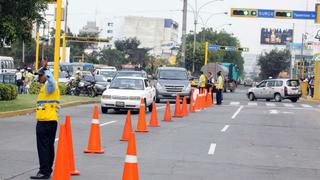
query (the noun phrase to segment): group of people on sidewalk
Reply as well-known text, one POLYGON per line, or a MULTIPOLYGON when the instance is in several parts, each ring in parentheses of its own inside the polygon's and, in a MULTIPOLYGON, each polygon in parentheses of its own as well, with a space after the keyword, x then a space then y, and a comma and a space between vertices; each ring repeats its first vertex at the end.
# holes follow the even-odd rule
POLYGON ((18 93, 23 94, 27 94, 29 93, 29 89, 31 85, 32 81, 33 83, 35 79, 35 76, 31 68, 28 67, 23 69, 17 68, 15 75, 16 77, 16 84, 18 88, 18 93))
POLYGON ((201 70, 201 75, 200 75, 198 84, 199 90, 200 91, 206 90, 209 91, 211 87, 211 93, 213 94, 214 90, 216 93, 216 97, 217 105, 221 105, 223 100, 223 97, 222 92, 224 88, 224 79, 220 70, 217 74, 217 80, 214 79, 214 75, 210 72, 208 72, 209 76, 207 77, 201 70))

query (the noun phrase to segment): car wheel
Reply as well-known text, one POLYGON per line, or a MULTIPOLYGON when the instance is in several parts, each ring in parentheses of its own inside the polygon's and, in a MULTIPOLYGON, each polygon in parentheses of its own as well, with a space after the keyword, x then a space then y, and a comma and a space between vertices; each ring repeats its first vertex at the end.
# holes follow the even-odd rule
POLYGON ((270 99, 266 99, 267 102, 270 102, 270 99))
POLYGON ((149 112, 152 112, 153 108, 153 103, 151 103, 148 107, 149 112))
POLYGON ((101 107, 101 110, 103 114, 107 114, 108 112, 108 108, 106 107, 101 107))
POLYGON ((187 104, 190 104, 191 101, 191 97, 187 98, 187 104))
POLYGON ((282 100, 282 98, 280 94, 278 93, 276 94, 275 94, 274 98, 276 102, 281 102, 282 100))
POLYGON ((250 93, 249 95, 249 99, 250 101, 254 101, 255 99, 255 97, 253 93, 250 93))
POLYGON ((155 103, 160 103, 160 100, 157 96, 155 101, 157 102, 155 103))
POLYGON ((291 102, 295 103, 296 102, 298 101, 298 98, 291 98, 291 100, 290 98, 291 102))

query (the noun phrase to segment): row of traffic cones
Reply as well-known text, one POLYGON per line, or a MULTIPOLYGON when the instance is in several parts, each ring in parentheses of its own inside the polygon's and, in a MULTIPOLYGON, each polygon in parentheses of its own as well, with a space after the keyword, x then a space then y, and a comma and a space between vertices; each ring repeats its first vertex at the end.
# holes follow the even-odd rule
MULTIPOLYGON (((53 177, 54 180, 69 180, 71 175, 80 175, 80 172, 76 170, 75 166, 73 150, 72 135, 70 116, 67 116, 65 124, 60 125, 60 131, 57 152, 57 157, 54 170, 53 177)), ((131 117, 131 112, 128 111, 125 124, 120 141, 128 141, 127 150, 123 174, 123 180, 139 180, 138 171, 137 155, 136 151, 135 136, 132 128, 131 117)), ((186 116, 190 113, 192 113, 213 105, 212 99, 211 88, 209 92, 201 91, 194 102, 193 93, 190 99, 190 105, 188 110, 186 97, 183 98, 181 108, 180 105, 180 97, 178 94, 176 98, 174 117, 181 118, 186 116)), ((99 118, 98 106, 94 106, 94 111, 87 148, 83 153, 93 153, 102 154, 104 151, 101 146, 99 118)), ((139 117, 136 132, 148 132, 146 120, 144 99, 141 99, 139 117)), ((152 127, 159 127, 156 105, 154 102, 150 119, 149 126, 152 127)), ((170 103, 167 102, 163 121, 168 122, 172 121, 170 103)))

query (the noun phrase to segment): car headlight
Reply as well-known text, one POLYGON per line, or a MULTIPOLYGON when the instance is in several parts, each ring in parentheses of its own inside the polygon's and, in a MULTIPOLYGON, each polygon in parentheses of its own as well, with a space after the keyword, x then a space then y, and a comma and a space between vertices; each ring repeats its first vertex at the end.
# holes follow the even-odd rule
POLYGON ((131 96, 130 95, 129 100, 140 100, 142 98, 139 96, 131 96))
POLYGON ((102 99, 111 99, 111 95, 102 95, 102 99))
POLYGON ((156 89, 163 89, 163 88, 159 82, 156 84, 156 89))

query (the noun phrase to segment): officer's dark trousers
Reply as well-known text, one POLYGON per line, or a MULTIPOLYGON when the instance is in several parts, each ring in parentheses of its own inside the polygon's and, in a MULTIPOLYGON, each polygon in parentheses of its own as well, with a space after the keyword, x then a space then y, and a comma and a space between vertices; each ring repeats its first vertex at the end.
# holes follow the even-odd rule
POLYGON ((54 160, 55 152, 54 146, 57 127, 57 122, 55 121, 38 121, 36 127, 37 146, 38 152, 39 162, 40 164, 39 173, 46 175, 50 175, 52 172, 52 168, 54 160))
POLYGON ((216 94, 216 100, 218 105, 220 105, 222 102, 222 89, 217 89, 216 94))

